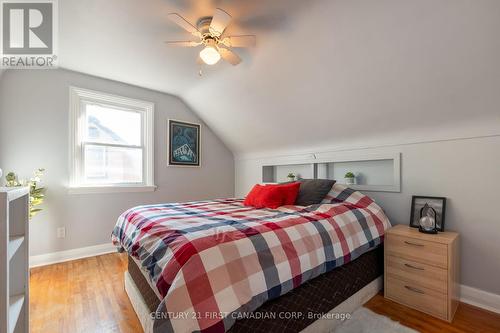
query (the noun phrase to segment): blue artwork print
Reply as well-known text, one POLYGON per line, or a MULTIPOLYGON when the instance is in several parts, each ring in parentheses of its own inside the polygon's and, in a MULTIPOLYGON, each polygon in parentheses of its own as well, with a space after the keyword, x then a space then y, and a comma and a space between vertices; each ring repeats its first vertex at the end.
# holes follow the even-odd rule
POLYGON ((199 152, 200 130, 200 125, 169 120, 170 137, 169 146, 169 165, 184 165, 199 166, 199 152))

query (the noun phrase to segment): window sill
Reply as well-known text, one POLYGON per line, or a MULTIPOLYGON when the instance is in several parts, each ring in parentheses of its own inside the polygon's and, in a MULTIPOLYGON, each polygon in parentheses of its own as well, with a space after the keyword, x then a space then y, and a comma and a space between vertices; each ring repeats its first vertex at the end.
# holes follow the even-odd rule
POLYGON ((117 193, 138 192, 152 192, 156 190, 156 186, 145 186, 141 185, 137 186, 129 186, 131 185, 122 186, 116 185, 118 186, 92 186, 70 187, 68 189, 68 194, 90 194, 113 193, 117 193))

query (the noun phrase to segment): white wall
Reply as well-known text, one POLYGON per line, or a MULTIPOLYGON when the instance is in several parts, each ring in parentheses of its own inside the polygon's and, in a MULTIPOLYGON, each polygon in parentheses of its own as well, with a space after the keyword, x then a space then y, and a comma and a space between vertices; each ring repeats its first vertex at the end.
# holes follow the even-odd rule
MULTIPOLYGON (((393 224, 409 224, 411 195, 443 196, 448 197, 445 228, 460 232, 461 238, 462 284, 495 293, 500 294, 500 210, 500 136, 492 137, 412 144, 381 148, 359 149, 356 153, 402 153, 401 165, 402 169, 401 179, 402 193, 366 192, 382 206, 393 224)), ((242 198, 254 183, 261 182, 261 164, 283 160, 300 159, 302 155, 289 150, 289 155, 281 153, 278 157, 247 158, 243 157, 236 159, 235 165, 236 183, 236 195, 242 198)))
POLYGON ((174 96, 65 70, 8 70, 2 76, 0 83, 0 167, 6 172, 12 170, 27 178, 35 168, 42 167, 46 168, 45 184, 48 188, 44 210, 31 221, 31 255, 35 255, 100 244, 110 242, 110 235, 119 214, 132 206, 148 203, 172 202, 233 196, 234 187, 234 163, 232 154, 207 126, 202 124, 202 168, 167 167, 167 119, 171 118, 202 123, 181 100, 174 96), (68 166, 68 123, 69 105, 68 94, 70 85, 155 102, 155 182, 158 187, 157 192, 143 193, 68 195, 67 188, 69 179, 68 166), (65 239, 56 239, 56 227, 66 227, 67 235, 65 239))

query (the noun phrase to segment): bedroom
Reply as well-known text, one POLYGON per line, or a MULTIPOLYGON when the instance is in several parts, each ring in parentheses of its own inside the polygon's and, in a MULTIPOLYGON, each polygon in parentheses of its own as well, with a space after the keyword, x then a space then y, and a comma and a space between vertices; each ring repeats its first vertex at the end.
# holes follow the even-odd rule
POLYGON ((0 332, 262 332, 363 332, 377 327, 386 332, 500 332, 500 227, 497 209, 500 168, 500 2, 493 0, 359 0, 187 1, 171 0, 67 0, 19 1, 1 0, 0 137, 0 332))

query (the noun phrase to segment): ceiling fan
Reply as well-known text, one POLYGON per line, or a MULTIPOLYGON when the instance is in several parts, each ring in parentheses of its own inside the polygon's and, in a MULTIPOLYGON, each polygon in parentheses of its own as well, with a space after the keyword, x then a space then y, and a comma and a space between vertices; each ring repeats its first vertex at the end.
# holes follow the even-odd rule
POLYGON ((228 13, 221 9, 217 8, 213 17, 202 17, 197 21, 196 28, 178 13, 172 13, 168 15, 169 19, 190 33, 197 38, 196 40, 180 41, 165 41, 169 45, 185 47, 196 47, 201 45, 205 47, 199 52, 199 60, 208 65, 215 65, 221 58, 233 65, 237 65, 243 60, 230 48, 237 47, 250 47, 255 46, 256 38, 254 35, 223 36, 224 31, 228 25, 232 18, 228 13))

